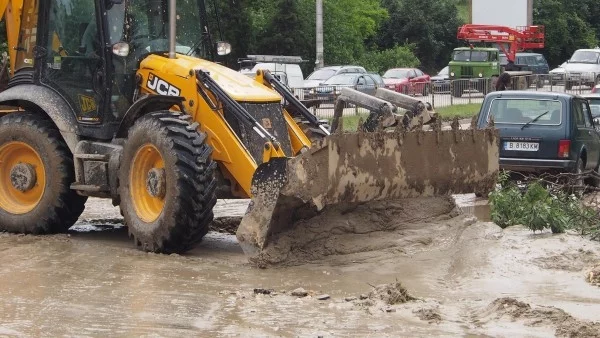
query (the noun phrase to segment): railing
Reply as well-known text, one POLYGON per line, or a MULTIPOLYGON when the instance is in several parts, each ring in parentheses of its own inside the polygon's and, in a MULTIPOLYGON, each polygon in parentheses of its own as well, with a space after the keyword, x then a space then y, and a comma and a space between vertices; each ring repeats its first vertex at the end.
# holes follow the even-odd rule
MULTIPOLYGON (((497 78, 473 78, 426 83, 417 83, 408 87, 404 86, 398 88, 400 92, 420 98, 424 101, 430 103, 435 109, 454 105, 481 104, 486 94, 496 90, 496 84, 497 78)), ((600 73, 565 73, 560 75, 554 74, 528 75, 524 76, 512 76, 506 90, 519 90, 568 93, 573 94, 583 94, 590 93, 596 84, 600 84, 600 73)), ((349 87, 373 95, 376 90, 375 86, 325 86, 327 87, 303 88, 294 89, 294 94, 301 100, 321 100, 318 104, 312 105, 308 103, 310 110, 320 118, 333 118, 334 103, 343 87, 349 87)), ((368 112, 363 109, 350 105, 344 111, 344 116, 363 114, 368 112)))

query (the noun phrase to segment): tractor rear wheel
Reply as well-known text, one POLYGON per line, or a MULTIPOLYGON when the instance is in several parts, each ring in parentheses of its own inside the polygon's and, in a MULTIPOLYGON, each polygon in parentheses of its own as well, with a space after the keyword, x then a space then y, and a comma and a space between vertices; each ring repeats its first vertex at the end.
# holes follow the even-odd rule
POLYGON ((121 209, 130 234, 139 248, 146 251, 161 253, 179 253, 187 251, 199 242, 208 231, 209 224, 213 218, 213 208, 216 202, 216 182, 214 177, 215 163, 211 159, 212 150, 206 143, 206 135, 198 130, 198 123, 192 121, 189 115, 167 111, 159 111, 141 117, 128 132, 128 137, 124 145, 122 163, 119 174, 120 186, 121 209))
POLYGON ((87 197, 81 196, 69 188, 74 181, 73 156, 55 125, 48 119, 39 114, 24 112, 22 113, 11 113, 0 118, 0 231, 20 233, 43 234, 65 232, 73 225, 84 210, 87 197))

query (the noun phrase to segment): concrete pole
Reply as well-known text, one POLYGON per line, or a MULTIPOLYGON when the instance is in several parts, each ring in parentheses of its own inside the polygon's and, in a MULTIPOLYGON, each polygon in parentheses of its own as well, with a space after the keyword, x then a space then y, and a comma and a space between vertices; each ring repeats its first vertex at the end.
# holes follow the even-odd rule
POLYGON ((323 50, 324 52, 323 43, 323 0, 316 0, 316 59, 315 64, 317 69, 324 67, 324 63, 323 50))

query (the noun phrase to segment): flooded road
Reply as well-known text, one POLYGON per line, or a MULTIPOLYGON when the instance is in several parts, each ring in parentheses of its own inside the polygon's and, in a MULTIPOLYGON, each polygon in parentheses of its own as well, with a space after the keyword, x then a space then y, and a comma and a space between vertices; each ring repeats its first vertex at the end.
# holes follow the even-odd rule
MULTIPOLYGON (((283 337, 378 336, 493 336, 497 337, 600 336, 600 318, 600 288, 585 282, 586 271, 600 262, 600 245, 574 234, 533 234, 522 226, 503 230, 489 222, 489 210, 485 202, 470 195, 456 196, 463 213, 417 220, 391 234, 383 232, 365 234, 362 241, 374 243, 387 238, 386 245, 365 252, 339 253, 311 263, 288 267, 257 269, 248 264, 233 235, 211 231, 201 244, 186 255, 160 255, 143 253, 134 248, 121 221, 120 212, 106 201, 91 199, 79 222, 68 234, 51 236, 29 236, 0 234, 0 336, 20 337, 43 336, 157 336, 170 337, 193 336, 279 336, 283 337), (392 283, 399 282, 415 300, 394 304, 372 297, 373 286, 392 283), (306 290, 307 297, 299 297, 297 287, 306 290)), ((216 217, 240 217, 244 212, 248 201, 220 201, 215 211, 216 217)))

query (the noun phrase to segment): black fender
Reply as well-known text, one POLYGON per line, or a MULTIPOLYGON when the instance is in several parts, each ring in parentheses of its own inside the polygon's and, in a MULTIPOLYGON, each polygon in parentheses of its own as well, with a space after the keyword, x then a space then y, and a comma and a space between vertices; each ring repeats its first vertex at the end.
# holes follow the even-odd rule
POLYGON ((0 105, 23 108, 28 111, 45 114, 52 120, 59 130, 63 138, 73 153, 79 140, 80 131, 78 122, 72 109, 68 103, 56 92, 48 88, 42 86, 31 84, 23 84, 17 86, 11 87, 0 93, 0 105))
POLYGON ((122 119, 116 134, 114 138, 124 138, 127 136, 129 128, 133 125, 136 120, 148 113, 163 110, 168 110, 174 106, 178 106, 184 112, 183 105, 184 97, 177 96, 155 95, 149 95, 134 102, 130 108, 127 111, 122 119))

